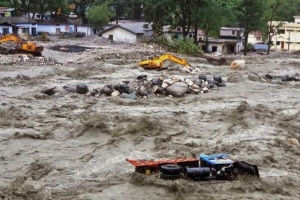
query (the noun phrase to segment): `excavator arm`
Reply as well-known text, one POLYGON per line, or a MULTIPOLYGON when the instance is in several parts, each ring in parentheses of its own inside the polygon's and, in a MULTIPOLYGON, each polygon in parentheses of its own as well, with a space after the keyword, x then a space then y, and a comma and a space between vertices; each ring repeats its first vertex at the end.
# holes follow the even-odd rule
POLYGON ((17 36, 10 34, 11 35, 6 35, 1 37, 0 40, 0 44, 3 43, 12 41, 12 42, 16 43, 16 50, 21 51, 27 53, 31 53, 35 55, 41 55, 41 53, 43 50, 44 49, 43 46, 37 46, 36 43, 32 42, 28 42, 17 36))
POLYGON ((163 67, 163 65, 166 60, 169 60, 182 65, 185 67, 189 67, 191 66, 188 62, 187 60, 177 57, 171 54, 165 54, 158 58, 156 57, 151 58, 147 60, 143 61, 140 62, 139 65, 140 66, 146 69, 153 69, 163 67))

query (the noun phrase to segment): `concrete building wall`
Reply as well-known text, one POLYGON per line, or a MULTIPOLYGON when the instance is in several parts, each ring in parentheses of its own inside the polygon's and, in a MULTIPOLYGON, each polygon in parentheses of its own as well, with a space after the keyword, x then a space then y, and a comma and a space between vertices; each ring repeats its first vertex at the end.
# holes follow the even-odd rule
POLYGON ((29 35, 33 35, 37 33, 37 24, 27 23, 24 23, 20 24, 16 24, 16 25, 18 28, 18 34, 20 35, 25 34, 29 35))
POLYGON ((8 33, 13 33, 13 31, 12 26, 0 26, 0 34, 4 34, 5 31, 8 31, 8 33))
POLYGON ((75 28, 74 30, 74 25, 60 24, 56 25, 42 24, 38 24, 37 29, 38 32, 46 32, 50 34, 58 34, 62 32, 66 32, 70 33, 74 32, 75 28))
MULTIPOLYGON (((277 50, 300 50, 300 16, 295 16, 295 22, 283 22, 282 26, 278 28, 278 34, 274 37, 272 38, 273 46, 270 48, 277 50)), ((273 22, 274 25, 278 24, 280 22, 273 22)))
MULTIPOLYGON (((208 45, 208 52, 213 53, 217 51, 223 54, 238 53, 243 49, 243 41, 231 44, 229 44, 225 42, 218 42, 210 41, 208 45)), ((205 46, 205 42, 201 42, 200 44, 201 46, 205 46)))
POLYGON ((249 33, 248 38, 248 43, 254 44, 258 43, 262 43, 263 42, 262 37, 257 36, 254 34, 249 33))
POLYGON ((94 33, 94 32, 92 28, 88 26, 78 26, 76 28, 78 33, 79 32, 83 32, 87 34, 85 35, 90 35, 94 33))
POLYGON ((112 36, 114 41, 124 42, 133 43, 137 42, 137 38, 136 34, 133 33, 119 27, 117 27, 103 33, 102 36, 106 38, 110 38, 110 36, 112 36))
POLYGON ((220 32, 220 37, 240 37, 241 35, 241 30, 239 30, 235 28, 229 29, 231 28, 224 28, 222 29, 221 27, 220 32))

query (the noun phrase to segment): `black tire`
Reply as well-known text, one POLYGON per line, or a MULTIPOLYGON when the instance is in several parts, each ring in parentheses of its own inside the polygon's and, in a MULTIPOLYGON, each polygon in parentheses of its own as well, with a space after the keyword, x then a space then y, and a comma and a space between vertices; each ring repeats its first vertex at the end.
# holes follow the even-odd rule
POLYGON ((162 165, 160 169, 161 173, 165 174, 166 175, 179 175, 181 173, 182 169, 179 165, 173 164, 165 164, 167 165, 162 165))
POLYGON ((181 178, 181 175, 180 174, 174 175, 170 175, 161 173, 160 176, 161 179, 168 180, 173 180, 181 178))

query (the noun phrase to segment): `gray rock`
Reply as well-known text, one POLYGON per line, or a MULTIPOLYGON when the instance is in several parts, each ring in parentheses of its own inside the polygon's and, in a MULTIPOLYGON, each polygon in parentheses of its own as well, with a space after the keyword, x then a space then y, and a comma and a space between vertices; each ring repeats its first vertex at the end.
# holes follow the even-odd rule
POLYGON ((137 98, 136 92, 135 91, 129 94, 125 93, 122 93, 120 97, 123 98, 129 99, 136 100, 137 98))
POLYGON ((186 83, 182 82, 177 82, 173 84, 166 88, 166 91, 167 95, 171 95, 175 97, 182 97, 188 90, 188 85, 186 83))
POLYGON ((142 75, 137 76, 137 78, 138 80, 147 79, 147 75, 144 74, 142 75))
POLYGON ((121 83, 123 84, 118 84, 114 86, 114 89, 119 91, 121 94, 124 93, 125 93, 129 94, 130 93, 130 89, 128 84, 126 83, 121 83))
POLYGON ((72 92, 72 93, 76 92, 76 86, 74 85, 68 85, 70 84, 63 86, 63 89, 68 92, 72 92))
POLYGON ((50 88, 46 87, 42 89, 41 92, 41 93, 49 95, 49 96, 55 94, 55 91, 56 87, 52 87, 50 88))
POLYGON ((105 85, 101 90, 101 92, 100 90, 101 94, 106 94, 104 95, 110 96, 113 92, 114 91, 112 85, 105 85))
POLYGON ((207 77, 204 75, 199 75, 199 79, 205 81, 207 80, 207 77))
POLYGON ((85 94, 89 92, 88 86, 82 83, 78 83, 76 86, 76 93, 81 94, 85 94))
POLYGON ((161 86, 161 85, 163 81, 163 80, 158 78, 156 79, 152 79, 151 82, 154 86, 155 85, 161 86))
POLYGON ((199 80, 195 80, 194 83, 195 84, 196 84, 201 87, 202 83, 202 80, 198 79, 199 80))
POLYGON ((215 81, 219 82, 217 83, 222 83, 223 81, 221 75, 213 75, 214 82, 215 81))
POLYGON ((267 74, 266 73, 265 78, 269 79, 273 79, 273 76, 269 74, 267 74))
POLYGON ((260 74, 259 76, 257 73, 255 73, 252 72, 248 74, 248 79, 252 81, 256 81, 255 82, 257 81, 258 82, 262 81, 261 80, 260 74))
POLYGON ((290 81, 290 76, 288 75, 283 76, 281 79, 284 83, 285 82, 290 81))
POLYGON ((206 87, 205 87, 201 90, 205 93, 206 93, 210 90, 206 87))

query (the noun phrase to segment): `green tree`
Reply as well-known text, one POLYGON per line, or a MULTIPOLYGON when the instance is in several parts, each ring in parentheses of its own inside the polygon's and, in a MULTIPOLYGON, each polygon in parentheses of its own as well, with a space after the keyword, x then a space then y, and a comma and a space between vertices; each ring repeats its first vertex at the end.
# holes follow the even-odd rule
POLYGON ((0 0, 0 6, 3 7, 10 7, 14 6, 13 1, 5 0, 0 0))
POLYGON ((186 38, 188 35, 193 24, 192 17, 194 13, 193 11, 197 9, 196 7, 200 5, 200 3, 198 3, 202 0, 172 0, 174 1, 173 8, 172 7, 177 22, 176 24, 180 26, 182 28, 182 32, 183 38, 186 38))
POLYGON ((268 0, 266 1, 267 5, 266 6, 267 10, 266 10, 264 18, 265 20, 267 32, 267 36, 268 46, 267 55, 269 55, 273 37, 277 35, 278 33, 278 28, 282 26, 282 22, 281 21, 276 23, 274 21, 280 8, 283 4, 286 1, 284 0, 268 0))
POLYGON ((292 21, 294 20, 293 16, 298 15, 300 14, 300 0, 285 0, 280 3, 282 3, 278 9, 276 13, 275 20, 286 21, 292 21))
MULTIPOLYGON (((198 12, 197 15, 194 15, 196 23, 197 21, 198 23, 200 28, 205 32, 206 36, 206 47, 208 47, 208 39, 211 35, 215 36, 219 34, 219 29, 227 22, 226 20, 226 16, 222 16, 223 12, 222 11, 223 8, 219 0, 211 0, 209 1, 204 1, 202 4, 201 8, 198 12)), ((208 49, 204 50, 207 51, 207 50, 208 49)))
POLYGON ((95 5, 90 7, 87 12, 87 18, 89 23, 93 25, 96 30, 98 30, 102 27, 108 23, 111 16, 111 13, 108 8, 108 4, 106 3, 104 3, 100 5, 95 5))
POLYGON ((163 25, 170 25, 172 22, 172 15, 173 13, 170 4, 171 6, 172 1, 170 0, 144 0, 143 4, 144 6, 143 12, 144 18, 145 20, 153 23, 153 30, 155 35, 160 35, 162 32, 163 25))
POLYGON ((262 18, 263 17, 263 13, 265 9, 265 2, 261 0, 240 0, 240 1, 237 6, 237 11, 238 9, 237 15, 240 26, 244 28, 244 55, 247 55, 247 51, 246 46, 248 42, 248 36, 250 31, 255 30, 259 30, 264 26, 262 18))

